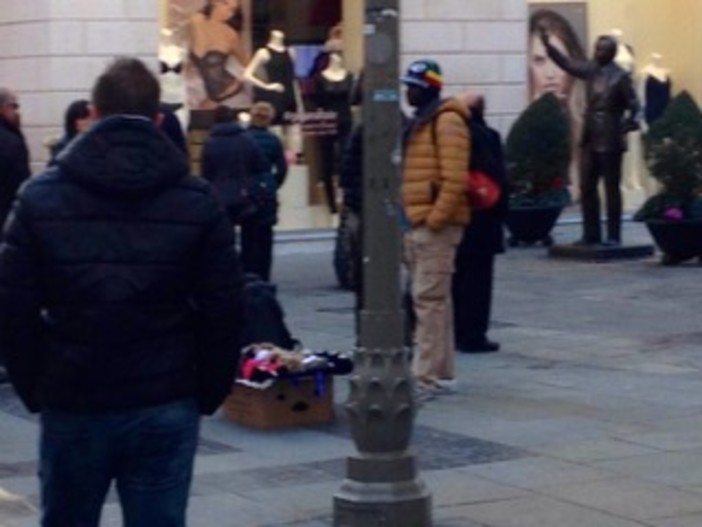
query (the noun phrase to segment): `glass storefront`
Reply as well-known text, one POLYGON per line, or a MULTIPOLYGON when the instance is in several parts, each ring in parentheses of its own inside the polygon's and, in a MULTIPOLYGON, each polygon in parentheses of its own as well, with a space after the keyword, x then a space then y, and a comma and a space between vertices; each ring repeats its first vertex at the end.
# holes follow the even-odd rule
POLYGON ((351 71, 345 63, 341 0, 164 0, 159 55, 164 101, 174 108, 188 134, 193 171, 199 174, 201 148, 211 126, 215 108, 224 105, 236 110, 240 122, 247 124, 251 105, 264 100, 276 110, 272 129, 283 142, 290 168, 289 177, 278 194, 281 202, 279 230, 331 227, 336 220, 338 193, 338 170, 342 149, 353 123, 352 102, 358 71, 351 71))
MULTIPOLYGON (((644 132, 654 116, 654 107, 658 116, 675 94, 683 90, 689 91, 698 102, 702 102, 702 67, 692 51, 700 41, 698 23, 702 10, 702 3, 697 0, 676 0, 675 9, 671 9, 671 2, 664 0, 583 0, 575 1, 545 0, 530 0, 530 28, 545 24, 556 38, 556 43, 568 55, 574 58, 592 57, 593 42, 601 35, 615 36, 619 43, 619 50, 615 60, 622 67, 631 72, 643 110, 644 132)), ((545 61, 537 39, 531 31, 527 47, 529 68, 530 96, 535 97, 544 91, 554 91, 566 104, 575 124, 574 137, 578 132, 578 116, 582 114, 584 103, 584 86, 576 80, 570 79, 545 61)), ((624 185, 626 209, 634 210, 650 195, 656 191, 657 185, 649 175, 643 159, 642 132, 635 132, 628 136, 628 152, 624 161, 624 185)))

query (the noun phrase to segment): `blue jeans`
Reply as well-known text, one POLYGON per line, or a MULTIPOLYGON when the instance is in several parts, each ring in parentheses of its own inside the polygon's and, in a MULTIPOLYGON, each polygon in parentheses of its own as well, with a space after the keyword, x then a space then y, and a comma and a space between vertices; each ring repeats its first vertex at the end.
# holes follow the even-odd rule
POLYGON ((184 527, 186 510, 199 429, 199 413, 195 402, 190 399, 165 405, 129 411, 99 414, 76 414, 54 411, 44 411, 41 416, 40 461, 40 473, 43 527, 95 527, 99 526, 102 507, 111 483, 115 481, 122 509, 125 527, 184 527))

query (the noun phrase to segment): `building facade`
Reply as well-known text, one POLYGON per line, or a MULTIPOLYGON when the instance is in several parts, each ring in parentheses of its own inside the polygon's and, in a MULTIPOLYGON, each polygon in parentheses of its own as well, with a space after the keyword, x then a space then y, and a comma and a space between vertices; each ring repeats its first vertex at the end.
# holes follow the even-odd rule
MULTIPOLYGON (((64 108, 74 99, 87 97, 95 77, 115 55, 141 56, 156 68, 164 31, 170 29, 175 7, 186 16, 202 8, 209 0, 4 0, 0 16, 0 83, 14 89, 21 99, 24 129, 30 146, 35 172, 43 167, 47 159, 46 139, 60 134, 64 108)), ((528 28, 530 8, 529 0, 401 0, 402 67, 417 58, 432 57, 442 64, 449 95, 471 88, 486 94, 490 121, 505 134, 529 100, 528 87, 530 57, 528 28)), ((544 0, 533 3, 581 5, 587 12, 587 49, 598 35, 617 29, 634 52, 634 75, 654 53, 662 55, 673 76, 675 90, 687 89, 694 95, 702 93, 702 65, 694 52, 702 37, 695 24, 702 16, 702 3, 695 0, 675 0, 675 10, 668 0, 588 0, 565 2, 544 0)), ((363 51, 363 1, 357 0, 231 0, 235 4, 247 6, 250 35, 247 52, 252 55, 273 28, 287 28, 299 50, 298 57, 309 56, 309 48, 325 44, 321 26, 337 15, 343 31, 341 42, 344 65, 354 76, 361 70, 363 51), (298 31, 302 20, 312 28, 308 34, 298 31)), ((285 198, 297 208, 319 205, 319 198, 314 191, 316 177, 303 167, 295 167, 300 185, 290 184, 285 198)), ((308 218, 291 224, 323 224, 308 218)))

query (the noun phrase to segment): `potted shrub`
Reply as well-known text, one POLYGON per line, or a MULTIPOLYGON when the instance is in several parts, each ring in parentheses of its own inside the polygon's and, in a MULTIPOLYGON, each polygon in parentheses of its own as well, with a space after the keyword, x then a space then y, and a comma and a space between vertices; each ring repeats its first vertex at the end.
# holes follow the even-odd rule
POLYGON ((550 233, 563 208, 570 204, 571 198, 567 186, 571 152, 570 143, 570 125, 567 117, 555 95, 549 93, 530 104, 517 120, 508 135, 505 152, 510 186, 510 209, 506 222, 510 235, 509 244, 514 247, 521 242, 532 244, 540 241, 548 247, 553 242, 550 233))
POLYGON ((663 253, 662 263, 672 265, 697 256, 702 260, 702 112, 689 93, 683 91, 673 99, 661 118, 652 124, 644 139, 645 157, 650 173, 661 185, 659 192, 649 198, 635 215, 634 220, 645 222, 656 244, 663 253))

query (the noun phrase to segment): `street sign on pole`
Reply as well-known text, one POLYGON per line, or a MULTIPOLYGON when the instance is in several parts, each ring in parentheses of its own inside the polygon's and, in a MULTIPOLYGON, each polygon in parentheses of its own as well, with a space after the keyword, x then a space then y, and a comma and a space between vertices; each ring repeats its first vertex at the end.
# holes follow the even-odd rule
POLYGON ((358 453, 348 459, 346 478, 334 499, 334 521, 336 527, 431 527, 431 496, 418 475, 415 458, 410 448, 415 411, 407 351, 404 346, 404 328, 401 301, 400 269, 401 237, 399 215, 400 155, 399 149, 401 133, 399 77, 399 0, 365 0, 365 45, 363 124, 364 130, 364 161, 362 231, 363 235, 363 302, 360 323, 360 348, 356 355, 356 367, 351 379, 351 392, 347 406, 351 429, 358 453))

